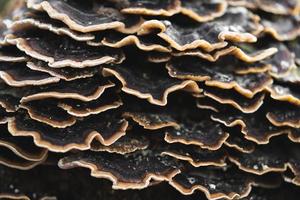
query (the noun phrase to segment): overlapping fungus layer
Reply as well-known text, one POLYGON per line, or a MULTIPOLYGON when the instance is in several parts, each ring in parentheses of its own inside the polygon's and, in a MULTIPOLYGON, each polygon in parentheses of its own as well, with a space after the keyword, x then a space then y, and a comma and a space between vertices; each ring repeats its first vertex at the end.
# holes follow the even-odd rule
POLYGON ((154 199, 158 193, 165 199, 224 199, 263 200, 296 199, 300 192, 300 89, 300 4, 299 0, 147 0, 27 0, 16 7, 13 13, 2 20, 0 28, 0 165, 0 198, 9 199, 154 199), (111 180, 104 184, 102 179, 111 180))

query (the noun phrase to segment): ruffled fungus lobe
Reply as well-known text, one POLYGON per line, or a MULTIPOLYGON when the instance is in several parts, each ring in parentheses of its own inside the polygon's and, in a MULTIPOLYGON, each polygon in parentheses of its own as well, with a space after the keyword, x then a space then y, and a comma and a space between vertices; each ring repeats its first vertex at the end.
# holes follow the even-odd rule
POLYGON ((112 199, 150 200, 154 199, 265 200, 298 199, 300 192, 300 93, 298 88, 300 81, 300 0, 101 0, 19 0, 10 13, 1 20, 0 27, 0 199, 112 199))

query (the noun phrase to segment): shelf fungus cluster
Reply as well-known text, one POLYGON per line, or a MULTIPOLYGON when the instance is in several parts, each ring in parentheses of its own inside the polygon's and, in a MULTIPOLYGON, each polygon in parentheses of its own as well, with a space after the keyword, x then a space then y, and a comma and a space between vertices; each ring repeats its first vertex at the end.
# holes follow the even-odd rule
POLYGON ((300 0, 64 0, 26 0, 16 4, 14 11, 0 21, 0 199, 121 199, 142 200, 153 199, 266 200, 298 199, 300 194, 300 82, 300 0))

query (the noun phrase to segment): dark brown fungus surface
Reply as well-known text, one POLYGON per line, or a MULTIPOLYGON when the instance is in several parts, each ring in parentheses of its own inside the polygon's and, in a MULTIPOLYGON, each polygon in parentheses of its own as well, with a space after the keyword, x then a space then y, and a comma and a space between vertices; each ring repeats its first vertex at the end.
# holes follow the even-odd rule
POLYGON ((31 119, 46 124, 55 128, 66 128, 66 127, 74 125, 76 122, 76 118, 75 118, 71 116, 61 108, 57 107, 57 102, 54 100, 44 100, 40 101, 32 101, 19 106, 26 110, 31 119), (48 104, 46 105, 48 106, 44 106, 44 103, 48 104))
POLYGON ((284 15, 298 15, 300 11, 300 5, 299 1, 295 0, 284 1, 276 0, 258 0, 257 2, 257 6, 259 6, 259 8, 267 12, 275 14, 284 15))
POLYGON ((294 53, 288 46, 281 43, 274 43, 273 45, 277 47, 278 52, 270 58, 265 61, 272 66, 271 67, 270 73, 273 77, 277 78, 281 78, 286 77, 290 70, 291 71, 295 66, 295 57, 294 53))
POLYGON ((36 147, 33 143, 31 139, 24 137, 22 137, 16 138, 11 135, 10 134, 2 124, 1 126, 1 127, 0 145, 2 149, 5 148, 9 150, 19 157, 29 161, 35 161, 35 162, 44 160, 47 155, 47 150, 42 148, 36 147))
POLYGON ((43 72, 48 74, 54 77, 58 78, 62 80, 68 81, 72 81, 78 79, 88 78, 93 76, 99 72, 99 71, 98 67, 94 67, 79 69, 75 69, 71 67, 57 68, 53 68, 48 66, 47 63, 46 63, 42 61, 29 61, 31 62, 27 62, 26 66, 33 71, 43 72))
POLYGON ((41 85, 45 85, 58 82, 60 81, 60 78, 51 76, 45 73, 31 70, 26 67, 26 63, 22 62, 13 63, 3 62, 4 63, 0 63, 0 78, 7 84, 14 87, 35 86, 41 85))
POLYGON ((220 199, 222 198, 227 199, 231 199, 240 198, 248 196, 251 191, 252 186, 256 186, 255 177, 243 172, 241 172, 232 167, 226 168, 214 168, 216 167, 209 167, 203 168, 189 169, 178 175, 173 178, 171 185, 182 193, 186 195, 191 194, 198 190, 205 193, 206 197, 209 199, 220 199))
MULTIPOLYGON (((242 44, 231 46, 230 46, 210 52, 209 53, 200 49, 195 49, 183 51, 176 51, 172 52, 172 55, 177 57, 180 56, 192 56, 200 58, 207 60, 211 62, 215 62, 223 57, 230 55, 233 56, 242 61, 252 63, 260 61, 265 59, 273 55, 278 51, 275 47, 268 48, 262 47, 257 47, 252 43, 248 43, 246 44, 242 44)), ((257 65, 249 65, 248 68, 244 69, 238 69, 242 72, 254 71, 257 72, 265 71, 266 70, 261 70, 270 67, 269 65, 259 63, 261 64, 257 65)))
POLYGON ((279 41, 284 41, 293 40, 297 38, 300 34, 300 21, 294 16, 287 16, 271 15, 267 15, 269 16, 264 15, 264 17, 262 17, 261 23, 264 27, 263 32, 269 34, 279 41))
POLYGON ((214 87, 225 89, 234 89, 243 95, 250 98, 254 96, 257 93, 266 89, 267 86, 272 84, 272 80, 270 76, 266 73, 242 74, 236 74, 234 71, 237 66, 250 65, 246 63, 240 63, 238 60, 234 61, 230 59, 219 60, 218 62, 212 63, 200 59, 194 58, 184 57, 186 58, 177 58, 170 61, 166 66, 169 72, 170 76, 177 78, 205 82, 205 84, 209 86, 214 87))
POLYGON ((238 152, 231 152, 229 157, 230 161, 234 163, 242 170, 251 173, 260 175, 271 172, 283 172, 290 168, 295 177, 290 181, 296 184, 299 180, 299 147, 296 145, 285 141, 275 140, 267 147, 265 146, 260 146, 255 149, 251 154, 247 154, 238 152), (281 148, 278 148, 279 143, 281 146, 281 148))
POLYGON ((219 124, 209 120, 207 113, 203 112, 201 118, 189 118, 183 119, 179 121, 179 128, 175 128, 166 130, 165 139, 168 143, 179 143, 187 145, 195 145, 202 148, 211 150, 215 150, 220 148, 227 138, 228 138, 229 134, 224 131, 219 124), (207 126, 211 127, 208 130, 207 126))
POLYGON ((228 130, 228 131, 230 135, 224 143, 225 145, 229 147, 237 150, 244 153, 252 153, 255 149, 256 145, 257 144, 251 141, 245 140, 244 135, 241 133, 240 132, 239 128, 232 128, 228 130))
POLYGON ((291 141, 298 143, 300 142, 300 134, 299 129, 295 128, 291 128, 293 129, 289 129, 288 132, 288 136, 291 141))
POLYGON ((204 1, 190 0, 186 0, 181 2, 182 3, 181 14, 185 15, 199 22, 205 22, 213 20, 216 18, 220 17, 225 14, 226 11, 228 6, 227 2, 224 0, 218 0, 216 1, 212 0, 204 1))
POLYGON ((221 112, 212 114, 211 119, 221 123, 228 127, 234 127, 238 126, 241 128, 241 132, 245 135, 244 137, 249 140, 257 143, 258 144, 265 144, 269 143, 270 139, 275 136, 287 134, 287 129, 274 126, 266 119, 265 113, 262 109, 252 114, 247 114, 237 111, 229 109, 221 112))
POLYGON ((113 184, 113 189, 139 189, 147 187, 153 181, 169 181, 177 174, 181 171, 176 167, 176 163, 173 159, 166 157, 162 157, 159 152, 150 149, 143 151, 137 151, 131 154, 125 155, 112 154, 106 153, 100 154, 93 152, 87 152, 79 154, 75 154, 64 158, 59 161, 59 167, 66 169, 77 167, 82 167, 87 168, 91 170, 91 175, 98 178, 105 178, 111 180, 113 184))
POLYGON ((0 104, 1 108, 4 108, 6 112, 15 112, 19 107, 19 99, 11 95, 7 94, 2 94, 0 98, 0 104))
POLYGON ((170 44, 174 49, 181 51, 199 48, 203 49, 207 51, 211 51, 225 47, 228 43, 224 41, 241 42, 254 42, 258 39, 254 35, 262 28, 258 21, 260 19, 255 15, 243 8, 239 7, 239 8, 229 8, 222 18, 217 18, 216 20, 202 24, 188 24, 173 23, 167 20, 163 21, 159 21, 155 20, 144 23, 141 30, 138 34, 143 34, 151 32, 151 29, 157 28, 162 30, 158 35, 159 36, 170 44), (231 29, 234 23, 239 25, 239 29, 231 29))
POLYGON ((24 92, 26 94, 22 97, 21 102, 23 103, 35 100, 48 99, 46 98, 67 99, 75 99, 87 102, 87 101, 91 101, 99 98, 103 93, 107 89, 115 86, 116 85, 108 81, 103 80, 99 75, 99 79, 94 78, 90 78, 75 80, 77 81, 67 82, 67 81, 54 84, 45 85, 45 86, 26 88, 24 92))
POLYGON ((1 156, 0 157, 0 164, 5 166, 21 170, 26 170, 31 169, 42 163, 47 157, 47 152, 41 161, 33 161, 25 159, 19 156, 13 152, 9 149, 5 147, 1 146, 0 149, 1 156))
POLYGON ((272 84, 266 89, 269 91, 271 98, 272 98, 279 101, 288 102, 296 105, 300 105, 300 95, 296 88, 294 87, 290 87, 286 85, 282 84, 272 84))
POLYGON ((270 13, 278 15, 295 15, 299 14, 300 9, 299 6, 300 6, 298 1, 296 0, 280 1, 282 0, 227 0, 230 6, 244 6, 250 9, 257 10, 257 9, 270 13))
MULTIPOLYGON (((228 54, 231 54, 235 56, 237 58, 241 60, 246 62, 253 63, 264 60, 277 53, 278 49, 274 46, 261 45, 261 43, 238 43, 240 44, 235 44, 235 46, 228 48, 233 48, 231 52, 228 54)), ((252 64, 252 67, 247 67, 250 69, 255 67, 252 64)), ((266 68, 266 65, 262 65, 260 64, 258 66, 265 66, 266 68)), ((258 68, 257 65, 255 68, 258 68)))
POLYGON ((69 27, 74 30, 81 32, 87 32, 100 31, 110 29, 115 29, 122 32, 129 33, 136 32, 141 22, 140 17, 131 16, 127 16, 121 13, 121 12, 108 2, 103 5, 99 2, 92 0, 86 1, 83 7, 81 1, 65 1, 53 0, 49 1, 37 0, 28 0, 27 3, 27 7, 36 10, 41 11, 45 11, 51 18, 62 21, 64 23, 69 27))
POLYGON ((90 117, 80 121, 71 126, 67 127, 63 129, 50 126, 43 123, 32 120, 29 116, 25 114, 21 114, 12 119, 8 123, 8 129, 11 134, 15 136, 31 136, 34 140, 35 144, 38 146, 47 148, 52 151, 59 152, 64 152, 68 151, 72 149, 80 149, 82 150, 89 149, 92 141, 95 140, 105 145, 110 145, 126 134, 126 129, 128 125, 127 121, 124 120, 112 115, 111 113, 103 113, 103 114, 90 117))
POLYGON ((128 108, 130 112, 125 112, 123 115, 125 118, 130 119, 138 124, 145 129, 152 130, 156 130, 163 131, 164 135, 164 140, 168 143, 173 144, 173 143, 196 146, 199 148, 214 150, 219 149, 227 138, 228 138, 229 134, 224 131, 219 123, 210 120, 210 113, 205 110, 201 110, 197 108, 195 100, 190 97, 185 97, 187 101, 178 100, 176 104, 173 103, 169 105, 169 103, 165 109, 150 109, 145 106, 142 112, 136 109, 128 108), (207 130, 207 126, 212 127, 207 130), (175 108, 173 107, 175 104, 175 108))
POLYGON ((284 171, 286 170, 285 163, 286 158, 282 149, 276 148, 275 146, 266 148, 267 147, 262 146, 261 147, 257 147, 251 154, 236 152, 231 152, 229 157, 230 161, 236 164, 241 169, 248 172, 256 174, 262 174, 274 171, 284 171), (255 162, 258 161, 260 162, 255 162))
POLYGON ((0 49, 0 62, 23 62, 27 60, 28 58, 21 52, 16 51, 15 47, 11 46, 2 46, 0 49))
POLYGON ((70 115, 77 117, 86 117, 90 115, 96 115, 109 110, 118 108, 123 105, 121 99, 111 92, 107 92, 100 96, 100 98, 92 101, 87 102, 83 102, 79 100, 77 100, 65 99, 58 102, 57 106, 61 108, 67 112, 70 115))
POLYGON ((268 112, 266 116, 268 119, 273 125, 282 127, 283 126, 287 126, 295 128, 300 128, 300 111, 298 106, 296 106, 288 104, 284 103, 286 104, 281 104, 275 105, 276 107, 268 112))
POLYGON ((147 137, 139 136, 137 132, 130 131, 132 132, 127 133, 126 137, 121 138, 111 145, 107 146, 103 145, 99 143, 92 143, 91 147, 91 151, 100 152, 106 152, 119 154, 123 154, 123 155, 137 151, 143 150, 148 148, 150 141, 147 137))
POLYGON ((250 99, 245 97, 234 91, 230 90, 224 90, 216 88, 205 88, 204 91, 204 95, 210 98, 219 103, 224 104, 228 104, 245 113, 253 113, 257 111, 263 104, 265 96, 265 94, 264 93, 260 93, 256 94, 253 98, 250 99))
POLYGON ((179 127, 178 123, 169 115, 165 114, 151 113, 144 113, 140 112, 136 113, 132 112, 125 112, 123 115, 124 118, 130 119, 137 123, 145 129, 154 130, 160 129, 168 127, 175 127, 175 128, 179 127))
POLYGON ((163 154, 161 155, 169 156, 177 159, 180 160, 186 161, 195 167, 212 166, 220 166, 218 167, 226 166, 226 161, 225 163, 226 157, 226 152, 222 150, 213 151, 201 149, 200 147, 195 146, 191 146, 187 148, 183 148, 183 146, 176 146, 172 145, 161 153, 163 154))
POLYGON ((298 66, 294 65, 293 65, 287 73, 283 76, 277 79, 283 83, 285 83, 290 84, 296 86, 300 83, 299 68, 298 66))
POLYGON ((292 51, 295 55, 295 60, 298 65, 300 65, 300 40, 298 37, 298 39, 288 42, 288 44, 287 44, 291 52, 292 51))
POLYGON ((143 36, 130 35, 126 36, 112 32, 114 33, 112 33, 107 34, 99 43, 92 41, 86 43, 92 45, 96 46, 100 46, 102 45, 114 48, 118 48, 125 47, 131 45, 135 45, 135 46, 143 51, 152 51, 167 52, 171 52, 171 50, 168 43, 161 39, 156 36, 157 37, 147 35, 143 36))
POLYGON ((42 30, 46 30, 56 34, 59 35, 65 35, 75 40, 80 41, 87 41, 92 40, 96 37, 92 34, 88 33, 81 33, 71 30, 65 25, 59 21, 58 20, 54 20, 50 18, 45 14, 40 12, 32 12, 29 10, 24 10, 21 15, 20 13, 17 14, 21 16, 17 20, 12 22, 9 26, 10 29, 14 31, 20 31, 32 28, 38 28, 42 30))
POLYGON ((147 99, 150 103, 162 106, 167 104, 167 99, 169 94, 175 91, 179 90, 183 90, 200 94, 201 90, 195 82, 191 80, 179 80, 169 77, 167 71, 163 72, 163 67, 161 64, 145 63, 133 62, 120 64, 120 66, 109 67, 103 68, 103 76, 114 76, 121 82, 122 86, 122 91, 127 93, 138 97, 142 99, 147 99))
POLYGON ((77 68, 91 67, 102 64, 113 63, 120 63, 125 58, 121 50, 109 48, 101 48, 101 50, 95 47, 90 46, 83 42, 75 41, 66 36, 60 36, 47 32, 42 33, 42 31, 38 31, 33 29, 33 30, 26 32, 17 32, 16 35, 8 35, 8 41, 12 44, 16 45, 20 50, 24 52, 28 55, 39 60, 44 61, 48 63, 50 67, 57 68, 68 67, 66 66, 77 68))

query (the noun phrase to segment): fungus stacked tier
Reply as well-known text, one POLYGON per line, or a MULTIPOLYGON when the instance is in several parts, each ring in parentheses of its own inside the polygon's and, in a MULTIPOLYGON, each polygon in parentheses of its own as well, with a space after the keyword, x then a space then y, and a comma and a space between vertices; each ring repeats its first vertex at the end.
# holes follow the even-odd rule
POLYGON ((162 190, 166 191, 163 198, 178 199, 200 198, 205 199, 249 199, 254 200, 295 199, 300 193, 300 97, 300 2, 296 0, 283 1, 279 0, 211 0, 207 1, 193 0, 104 0, 63 0, 28 0, 15 7, 15 11, 1 23, 0 76, 0 112, 1 116, 0 153, 0 197, 32 199, 70 198, 77 199, 152 199, 162 190), (103 179, 111 180, 107 184, 103 179))

